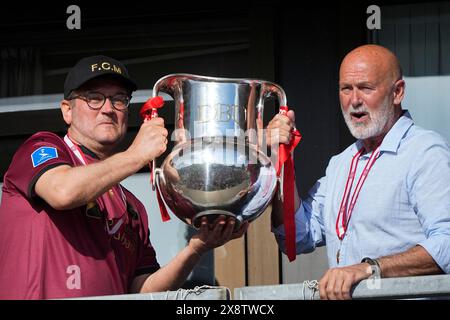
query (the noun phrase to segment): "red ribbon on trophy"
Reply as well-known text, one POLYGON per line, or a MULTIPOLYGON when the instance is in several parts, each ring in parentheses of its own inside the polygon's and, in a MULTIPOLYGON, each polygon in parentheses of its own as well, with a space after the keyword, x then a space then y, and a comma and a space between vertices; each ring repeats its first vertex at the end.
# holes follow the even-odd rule
MULTIPOLYGON (((278 160, 275 166, 278 178, 281 174, 281 169, 284 165, 283 178, 283 218, 285 230, 285 245, 288 258, 292 263, 296 258, 296 238, 295 215, 295 200, 294 196, 295 188, 295 174, 293 157, 292 153, 301 140, 302 136, 298 130, 294 128, 291 133, 291 139, 289 144, 280 144, 278 154, 278 160)), ((289 110, 287 106, 280 106, 280 114, 287 115, 288 110, 289 110)))
MULTIPOLYGON (((140 111, 140 116, 144 121, 152 119, 158 116, 157 109, 161 108, 164 104, 164 100, 161 96, 157 96, 147 100, 143 106, 140 111)), ((160 210, 161 216, 163 222, 170 220, 170 215, 169 215, 165 205, 159 192, 159 190, 156 190, 157 199, 160 210)), ((151 171, 150 179, 153 188, 155 182, 153 181, 154 175, 154 163, 149 163, 150 173, 151 171)))

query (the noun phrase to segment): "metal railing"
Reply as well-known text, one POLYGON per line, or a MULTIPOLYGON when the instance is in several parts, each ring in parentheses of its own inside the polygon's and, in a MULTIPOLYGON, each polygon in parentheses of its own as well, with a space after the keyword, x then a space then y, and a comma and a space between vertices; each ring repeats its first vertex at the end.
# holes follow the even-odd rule
POLYGON ((176 291, 157 292, 153 293, 132 294, 101 296, 74 298, 69 300, 230 300, 231 295, 229 289, 225 287, 220 287, 203 286, 192 289, 180 289, 176 291))
MULTIPOLYGON (((432 276, 424 276, 395 278, 371 279, 364 280, 353 287, 351 295, 353 299, 405 299, 418 298, 441 297, 450 297, 450 275, 434 275, 432 276)), ((317 285, 317 281, 306 281, 298 284, 277 285, 269 286, 259 286, 236 288, 234 291, 234 300, 319 300, 320 297, 317 285)))
MULTIPOLYGON (((371 279, 364 280, 353 287, 351 295, 353 299, 405 299, 439 297, 450 297, 450 275, 435 275, 431 276, 424 276, 395 278, 371 279)), ((234 290, 234 300, 319 300, 318 282, 314 280, 296 284, 240 287, 234 290)), ((230 290, 224 287, 200 286, 193 289, 180 289, 176 291, 172 291, 140 294, 132 294, 90 297, 76 298, 83 300, 231 300, 230 290)))

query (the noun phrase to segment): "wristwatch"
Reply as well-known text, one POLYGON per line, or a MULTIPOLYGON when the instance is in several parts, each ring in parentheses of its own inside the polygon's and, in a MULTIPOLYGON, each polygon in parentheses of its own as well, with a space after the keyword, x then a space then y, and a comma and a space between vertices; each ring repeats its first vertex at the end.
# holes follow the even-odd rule
POLYGON ((370 266, 372 273, 372 275, 368 278, 381 278, 381 269, 377 259, 373 259, 368 257, 366 257, 361 260, 361 263, 368 263, 370 266))

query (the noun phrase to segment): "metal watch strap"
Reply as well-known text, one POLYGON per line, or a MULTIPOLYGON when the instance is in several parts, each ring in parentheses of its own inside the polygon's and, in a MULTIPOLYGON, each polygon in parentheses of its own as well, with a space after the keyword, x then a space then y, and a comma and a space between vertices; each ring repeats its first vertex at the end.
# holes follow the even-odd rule
POLYGON ((367 257, 366 257, 361 260, 361 263, 367 263, 370 265, 372 272, 372 276, 371 274, 370 278, 381 278, 381 269, 379 264, 377 260, 367 257))

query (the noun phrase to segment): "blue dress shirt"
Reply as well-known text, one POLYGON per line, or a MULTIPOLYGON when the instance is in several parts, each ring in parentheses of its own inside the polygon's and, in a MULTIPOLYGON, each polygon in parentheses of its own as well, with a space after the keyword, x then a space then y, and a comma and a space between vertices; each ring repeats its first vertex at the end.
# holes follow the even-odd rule
MULTIPOLYGON (((423 246, 445 273, 450 273, 450 148, 448 142, 438 134, 415 125, 409 114, 406 110, 385 137, 380 148, 380 154, 372 168, 361 190, 348 225, 346 236, 341 243, 336 233, 336 221, 352 158, 362 146, 362 142, 358 140, 341 153, 331 158, 324 177, 317 181, 304 200, 296 213, 296 230, 297 254, 311 252, 317 247, 326 244, 329 266, 333 267, 350 265, 358 263, 365 257, 375 258, 404 252, 416 245, 423 246), (336 258, 339 249, 339 264, 336 258)), ((371 154, 361 155, 353 184, 352 194, 361 173, 371 154)), ((273 229, 281 249, 285 252, 284 241, 284 226, 273 229)))

